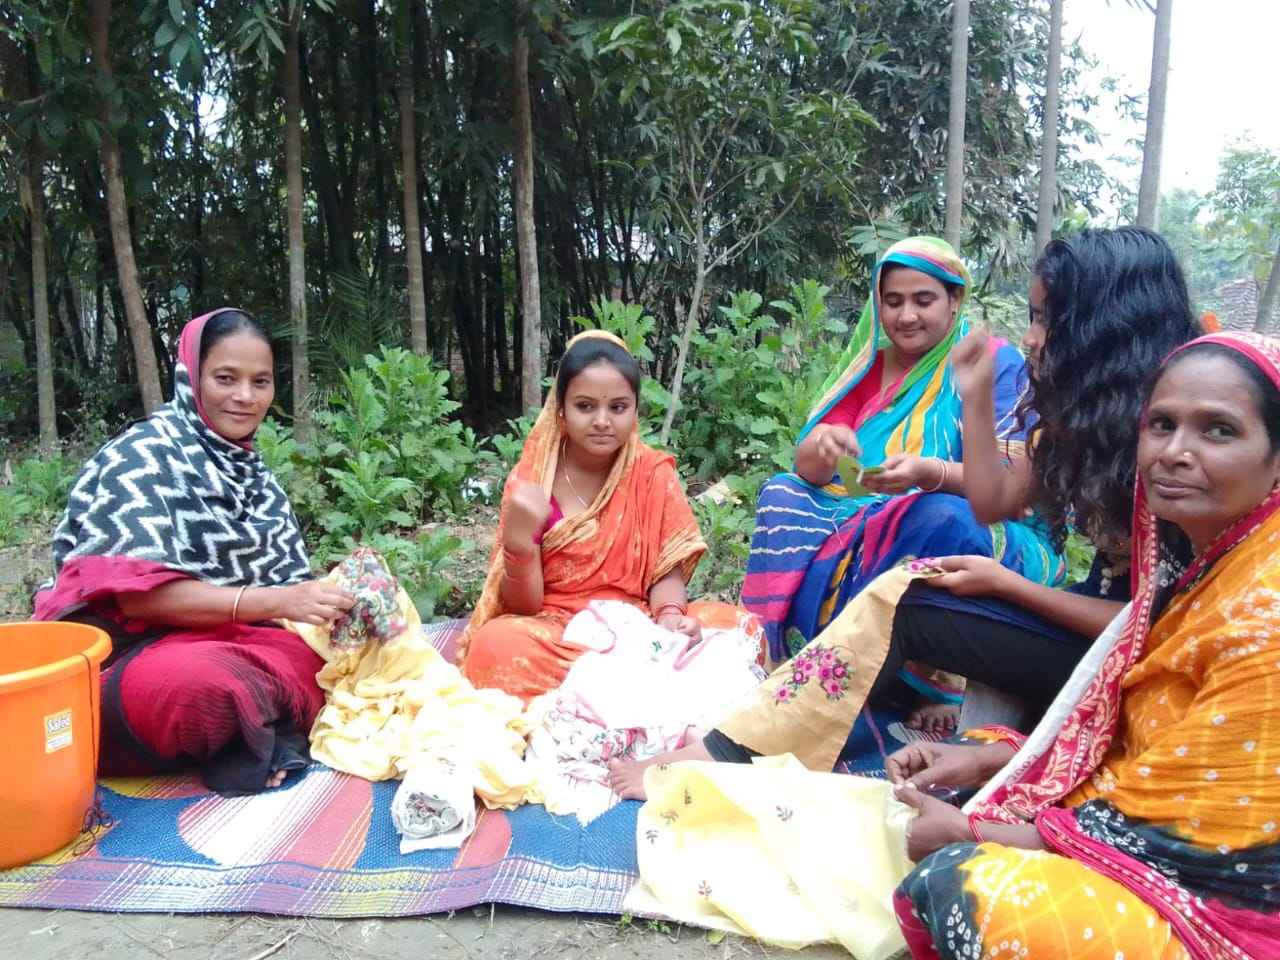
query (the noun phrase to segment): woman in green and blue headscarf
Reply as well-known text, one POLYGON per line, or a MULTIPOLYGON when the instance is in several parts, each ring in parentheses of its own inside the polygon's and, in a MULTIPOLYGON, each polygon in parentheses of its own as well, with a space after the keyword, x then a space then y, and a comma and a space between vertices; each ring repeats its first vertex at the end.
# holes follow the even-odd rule
MULTIPOLYGON (((848 601, 880 573, 907 557, 982 555, 992 557, 1032 581, 1052 585, 1064 577, 1064 565, 1042 525, 1034 520, 979 524, 965 499, 961 430, 962 408, 948 360, 949 351, 969 332, 962 308, 970 285, 968 270, 949 244, 932 237, 911 237, 894 245, 875 267, 871 294, 847 350, 824 388, 799 438, 794 472, 775 476, 762 487, 742 603, 764 622, 774 661, 787 659, 822 630, 848 601), (847 455, 862 466, 882 469, 862 476, 863 493, 851 496, 847 486, 860 478, 838 476, 837 459, 847 455)), ((1027 386, 1026 362, 1017 347, 993 338, 995 429, 1005 457, 1024 456, 1025 427, 1014 414, 1019 398, 1027 386)))

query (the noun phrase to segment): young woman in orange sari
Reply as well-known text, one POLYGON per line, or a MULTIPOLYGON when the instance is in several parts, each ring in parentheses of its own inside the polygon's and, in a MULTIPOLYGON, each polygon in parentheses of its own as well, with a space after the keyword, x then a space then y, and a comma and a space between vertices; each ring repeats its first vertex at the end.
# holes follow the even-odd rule
POLYGON ((528 701, 560 684, 573 662, 586 650, 563 641, 566 624, 592 600, 622 600, 646 610, 657 624, 697 640, 703 627, 731 627, 739 622, 758 633, 759 625, 731 605, 718 603, 689 604, 686 586, 706 548, 678 478, 673 457, 642 444, 637 432, 640 367, 618 338, 596 329, 573 338, 561 362, 557 378, 504 490, 496 548, 483 593, 462 640, 460 660, 464 674, 478 687, 498 688, 528 701))

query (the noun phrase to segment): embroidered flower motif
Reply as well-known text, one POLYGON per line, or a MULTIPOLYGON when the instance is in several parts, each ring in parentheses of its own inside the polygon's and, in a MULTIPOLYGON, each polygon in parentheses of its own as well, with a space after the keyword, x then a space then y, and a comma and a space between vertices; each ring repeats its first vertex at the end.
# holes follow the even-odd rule
POLYGON ((938 562, 935 558, 915 558, 906 560, 903 565, 908 571, 914 574, 927 575, 936 575, 945 572, 938 562))
POLYGON ((668 810, 660 814, 661 819, 669 826, 673 824, 678 820, 679 816, 677 812, 673 810, 668 810))
POLYGON ((337 650, 357 650, 369 643, 385 644, 395 640, 407 629, 407 624, 400 614, 397 601, 399 586, 382 557, 371 549, 362 547, 356 550, 339 565, 336 578, 337 584, 355 595, 356 602, 353 608, 335 621, 330 636, 330 644, 337 650))
POLYGON ((656 843, 656 839, 658 838, 659 834, 656 829, 650 828, 645 831, 645 837, 651 845, 656 843))
POLYGON ((833 648, 817 645, 811 645, 794 657, 791 663, 791 676, 775 691, 775 701, 780 704, 792 702, 803 687, 816 678, 819 686, 830 700, 840 700, 848 688, 853 669, 847 661, 841 658, 833 648))

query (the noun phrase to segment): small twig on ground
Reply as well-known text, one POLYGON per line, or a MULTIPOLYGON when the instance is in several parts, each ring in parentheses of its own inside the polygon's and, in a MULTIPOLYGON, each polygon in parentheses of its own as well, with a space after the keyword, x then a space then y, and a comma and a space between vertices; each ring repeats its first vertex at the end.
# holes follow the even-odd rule
POLYGON ((221 935, 207 945, 211 948, 222 943, 233 933, 238 929, 248 923, 255 918, 251 915, 247 915, 239 918, 226 926, 221 935))
POLYGON ((281 950, 300 934, 301 929, 294 929, 283 938, 274 944, 266 948, 249 958, 247 960, 264 960, 281 950))

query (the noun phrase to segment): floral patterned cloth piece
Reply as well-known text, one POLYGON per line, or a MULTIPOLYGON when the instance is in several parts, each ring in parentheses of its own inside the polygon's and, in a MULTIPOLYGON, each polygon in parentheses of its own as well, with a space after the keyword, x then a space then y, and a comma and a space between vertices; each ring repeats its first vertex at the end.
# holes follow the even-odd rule
POLYGON ((560 688, 534 701, 529 710, 533 724, 528 761, 535 771, 535 785, 549 811, 559 814, 574 813, 584 824, 619 802, 609 785, 607 762, 616 757, 644 760, 682 745, 690 725, 705 725, 726 706, 757 685, 764 675, 756 663, 762 645, 758 622, 742 611, 735 622, 720 628, 704 627, 701 643, 690 648, 688 637, 658 627, 643 611, 621 601, 594 601, 566 627, 566 638, 590 651, 576 660, 560 688))
POLYGON ((407 594, 396 583, 382 558, 370 550, 360 550, 329 573, 329 578, 359 596, 348 630, 297 623, 287 622, 326 663, 315 678, 326 700, 310 731, 311 756, 330 767, 371 780, 393 779, 443 758, 455 763, 476 794, 490 806, 511 808, 525 801, 530 778, 523 760, 526 730, 520 701, 498 690, 476 690, 454 665, 446 662, 422 631, 419 616, 407 594))
POLYGON ((334 584, 354 594, 357 602, 348 613, 334 622, 329 639, 331 646, 346 651, 360 649, 368 643, 386 643, 402 634, 408 625, 399 608, 398 598, 399 586, 382 557, 369 548, 358 548, 338 565, 328 577, 334 584))
POLYGON ((899 599, 913 581, 939 575, 942 571, 932 560, 914 559, 884 573, 848 603, 827 628, 798 655, 776 668, 766 681, 727 710, 715 723, 716 729, 735 742, 763 756, 791 754, 812 771, 830 772, 888 654, 894 617, 899 599))

